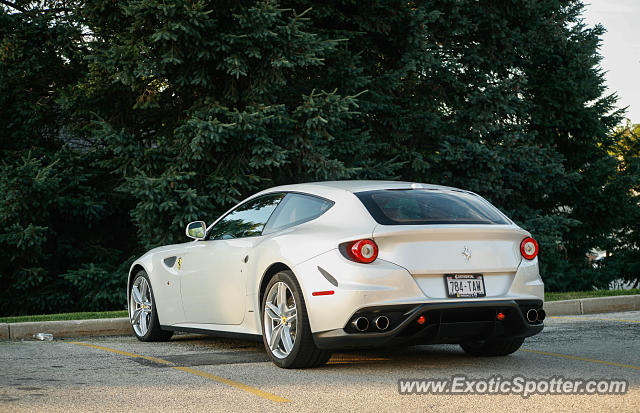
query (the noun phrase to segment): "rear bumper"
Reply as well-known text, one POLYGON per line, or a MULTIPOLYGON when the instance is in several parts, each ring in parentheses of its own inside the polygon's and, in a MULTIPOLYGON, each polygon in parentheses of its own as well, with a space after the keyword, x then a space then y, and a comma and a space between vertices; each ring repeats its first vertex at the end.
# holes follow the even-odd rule
POLYGON ((373 326, 363 332, 359 332, 349 323, 342 328, 314 333, 313 338, 318 347, 324 349, 359 348, 389 346, 400 344, 420 344, 459 343, 472 340, 485 340, 495 338, 529 337, 542 331, 544 326, 543 322, 529 323, 524 314, 530 309, 541 309, 543 304, 541 300, 490 300, 492 301, 434 303, 382 306, 364 308, 355 313, 351 320, 362 315, 370 320, 379 315, 386 315, 391 321, 386 331, 379 331, 373 326), (501 322, 496 316, 500 311, 506 316, 501 322), (417 320, 423 315, 426 321, 420 325, 417 320))

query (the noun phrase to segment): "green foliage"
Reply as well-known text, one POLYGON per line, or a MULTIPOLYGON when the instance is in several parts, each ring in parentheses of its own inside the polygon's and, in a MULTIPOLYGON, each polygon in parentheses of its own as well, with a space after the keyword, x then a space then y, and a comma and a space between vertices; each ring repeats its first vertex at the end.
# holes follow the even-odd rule
POLYGON ((69 121, 70 113, 63 113, 55 102, 61 90, 70 85, 74 84, 83 69, 82 60, 83 48, 79 42, 81 33, 73 19, 58 13, 48 12, 48 6, 58 7, 45 1, 39 9, 39 3, 34 3, 32 11, 30 2, 24 2, 15 9, 10 10, 5 6, 0 6, 0 109, 0 122, 2 129, 0 136, 0 149, 27 150, 34 147, 53 149, 57 147, 55 139, 59 131, 69 121))
POLYGON ((619 278, 628 282, 636 287, 640 287, 640 222, 640 124, 632 124, 628 121, 625 126, 617 127, 614 136, 615 143, 610 149, 611 153, 617 160, 618 173, 610 177, 608 194, 625 193, 625 197, 618 197, 614 209, 604 212, 616 220, 616 224, 610 231, 602 247, 609 253, 599 264, 601 272, 611 274, 611 278, 619 278))
POLYGON ((5 314, 23 312, 61 311, 82 308, 92 309, 111 308, 122 305, 122 293, 119 289, 107 288, 96 297, 92 294, 127 279, 115 271, 130 252, 119 250, 122 234, 117 232, 126 230, 119 225, 117 214, 108 195, 94 190, 100 183, 93 169, 75 156, 64 152, 38 154, 34 151, 10 163, 4 160, 0 172, 0 247, 6 256, 0 262, 0 311, 5 314), (90 289, 84 281, 76 281, 80 273, 96 281, 90 289), (105 303, 107 307, 96 306, 95 302, 105 303))
MULTIPOLYGON (((92 263, 86 264, 82 264, 78 269, 73 269, 62 275, 62 278, 72 286, 75 295, 81 304, 81 308, 90 311, 99 311, 106 308, 116 308, 121 307, 123 303, 126 303, 126 290, 122 287, 127 284, 128 265, 112 266, 106 265, 102 262, 97 264, 92 263)), ((131 264, 132 259, 125 263, 131 264)))
POLYGON ((0 314, 71 310, 122 308, 127 265, 132 257, 158 245, 184 241, 184 225, 195 219, 212 220, 244 196, 276 184, 335 179, 400 179, 458 186, 484 195, 541 241, 541 271, 549 290, 604 288, 614 278, 637 280, 640 269, 638 254, 638 130, 632 125, 616 130, 622 115, 613 109, 617 96, 606 94, 597 51, 603 27, 586 27, 581 20, 582 4, 576 0, 518 0, 354 1, 318 2, 307 0, 171 0, 71 1, 43 0, 0 5, 0 186, 0 243, 4 256, 0 264, 0 314), (585 257, 594 248, 608 251, 608 256, 593 266, 585 257))

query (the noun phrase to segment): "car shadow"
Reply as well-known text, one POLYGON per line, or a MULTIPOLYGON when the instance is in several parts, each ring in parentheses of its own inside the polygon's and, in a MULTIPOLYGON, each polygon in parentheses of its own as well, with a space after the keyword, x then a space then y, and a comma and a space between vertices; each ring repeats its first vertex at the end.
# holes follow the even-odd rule
MULTIPOLYGON (((458 345, 418 345, 387 348, 342 350, 334 352, 324 368, 338 369, 355 365, 364 366, 392 366, 396 367, 406 365, 428 367, 446 367, 471 365, 476 358, 466 355, 458 345)), ((263 362, 269 360, 262 342, 249 341, 240 339, 224 338, 202 335, 181 333, 174 336, 171 341, 207 351, 239 353, 235 356, 228 358, 235 363, 246 363, 263 362)))

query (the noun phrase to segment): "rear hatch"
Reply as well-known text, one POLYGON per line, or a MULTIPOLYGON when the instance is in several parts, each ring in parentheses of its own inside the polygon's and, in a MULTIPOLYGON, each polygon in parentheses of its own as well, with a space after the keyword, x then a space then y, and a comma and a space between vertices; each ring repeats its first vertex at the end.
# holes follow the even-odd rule
MULTIPOLYGON (((425 295, 432 298, 444 298, 455 297, 455 283, 448 285, 447 279, 472 279, 483 284, 478 296, 497 297, 507 293, 522 259, 520 252, 520 243, 529 234, 514 224, 504 215, 480 196, 463 191, 446 189, 413 190, 381 190, 356 193, 379 225, 374 229, 373 238, 379 248, 378 258, 400 265, 409 271, 425 295)), ((465 289, 461 296, 469 296, 470 292, 465 289)))

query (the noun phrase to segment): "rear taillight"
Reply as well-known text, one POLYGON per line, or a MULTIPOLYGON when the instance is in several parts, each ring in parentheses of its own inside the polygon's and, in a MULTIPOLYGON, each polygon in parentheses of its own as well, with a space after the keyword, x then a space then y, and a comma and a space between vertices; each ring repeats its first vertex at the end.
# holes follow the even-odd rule
POLYGON ((371 263, 377 258, 378 252, 378 248, 375 242, 370 239, 363 239, 345 243, 340 245, 340 250, 346 258, 359 263, 371 263))
POLYGON ((533 238, 529 237, 523 239, 520 247, 521 253, 523 257, 529 260, 533 260, 538 254, 539 249, 538 244, 533 238))

